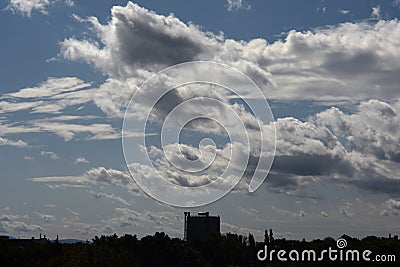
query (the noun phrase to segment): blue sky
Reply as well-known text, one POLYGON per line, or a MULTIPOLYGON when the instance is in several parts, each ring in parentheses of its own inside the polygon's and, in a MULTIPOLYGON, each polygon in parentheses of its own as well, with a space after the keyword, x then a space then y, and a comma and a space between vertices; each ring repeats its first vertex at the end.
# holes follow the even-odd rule
MULTIPOLYGON (((235 67, 253 79, 262 90, 268 100, 275 118, 277 134, 275 160, 267 180, 254 194, 247 192, 248 180, 244 179, 229 195, 211 204, 190 211, 208 210, 222 217, 223 232, 252 233, 261 241, 265 228, 273 228, 277 237, 296 238, 336 237, 344 233, 359 236, 398 233, 398 218, 400 210, 400 182, 396 176, 399 170, 400 133, 399 64, 397 59, 400 54, 400 1, 135 1, 29 1, 9 0, 1 2, 0 31, 3 37, 0 47, 1 64, 0 103, 0 234, 22 237, 31 237, 44 233, 51 238, 56 236, 85 239, 95 235, 133 233, 141 236, 163 230, 173 236, 182 237, 184 209, 165 205, 145 195, 133 181, 127 169, 121 143, 123 116, 132 95, 144 80, 166 67, 191 60, 212 60, 235 67)), ((167 177, 175 182, 199 183, 199 178, 177 172, 167 177)), ((204 131, 209 125, 200 125, 191 129, 198 138, 210 134, 204 131)), ((161 158, 157 158, 160 173, 169 173, 161 158)), ((157 120, 163 120, 166 114, 158 109, 157 120)), ((195 153, 196 149, 187 141, 189 153, 195 153)), ((226 140, 219 141, 219 150, 226 140)), ((217 164, 226 164, 222 158, 217 164)))

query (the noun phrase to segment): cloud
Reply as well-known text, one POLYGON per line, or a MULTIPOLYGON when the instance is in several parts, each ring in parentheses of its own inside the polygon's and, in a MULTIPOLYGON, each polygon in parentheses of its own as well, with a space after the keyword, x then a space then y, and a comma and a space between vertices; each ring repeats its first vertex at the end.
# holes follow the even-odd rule
POLYGON ((329 127, 336 136, 344 141, 348 150, 344 158, 349 164, 346 172, 341 173, 344 175, 337 175, 336 181, 343 185, 356 187, 362 190, 377 193, 384 193, 392 195, 396 195, 400 189, 400 181, 395 174, 399 172, 399 147, 400 133, 397 126, 400 119, 399 112, 399 101, 388 103, 375 100, 370 100, 361 103, 353 114, 346 114, 335 108, 332 108, 316 115, 317 121, 329 127))
MULTIPOLYGON (((253 79, 263 90, 269 99, 360 100, 371 98, 386 100, 396 97, 399 81, 398 75, 400 63, 394 59, 400 56, 400 40, 399 36, 400 22, 396 20, 371 22, 367 21, 343 24, 301 32, 293 30, 288 32, 283 40, 278 40, 272 43, 260 38, 248 41, 227 39, 223 36, 202 31, 199 26, 184 23, 172 15, 166 17, 155 13, 130 2, 126 7, 114 6, 111 12, 111 22, 103 25, 94 16, 84 20, 89 22, 98 38, 79 40, 73 37, 65 39, 61 44, 61 55, 70 60, 82 60, 94 66, 107 74, 110 78, 123 81, 129 79, 131 84, 139 85, 152 74, 170 65, 193 60, 211 60, 221 62, 236 67, 253 79)), ((119 89, 115 82, 113 93, 117 95, 117 103, 110 108, 130 99, 121 100, 121 96, 128 98, 132 95, 124 88, 119 89)), ((99 97, 104 100, 107 96, 99 97)), ((113 102, 112 98, 107 102, 113 102)))
POLYGON ((321 215, 326 218, 326 217, 330 216, 325 212, 323 211, 322 210, 321 215))
MULTIPOLYGON (((90 187, 86 185, 74 184, 64 183, 60 183, 58 184, 46 184, 47 187, 51 189, 70 188, 86 188, 90 187)), ((37 180, 35 181, 39 181, 41 180, 37 180)), ((51 180, 50 182, 52 182, 51 180)))
MULTIPOLYGON (((400 170, 398 153, 400 149, 399 114, 399 101, 386 102, 375 100, 369 100, 360 103, 351 113, 345 113, 337 108, 331 108, 320 112, 303 121, 291 117, 279 118, 275 123, 277 132, 276 141, 276 151, 274 161, 266 183, 267 189, 273 192, 291 196, 311 198, 323 198, 320 192, 312 189, 316 183, 327 182, 345 188, 377 193, 395 195, 400 191, 400 181, 396 175, 400 170)), ((215 177, 219 177, 228 164, 240 166, 237 162, 230 162, 229 145, 215 149, 214 147, 201 147, 202 156, 198 162, 199 166, 207 166, 208 162, 213 159, 212 164, 204 171, 196 173, 187 172, 188 168, 185 162, 185 158, 196 158, 199 154, 198 148, 188 145, 169 144, 164 147, 164 151, 156 147, 149 147, 149 155, 159 173, 173 183, 183 186, 198 186, 210 183, 215 177), (166 157, 172 162, 181 169, 173 167, 166 157)), ((256 153, 252 153, 244 177, 236 189, 238 191, 247 190, 248 179, 253 175, 254 168, 260 160, 256 153)), ((148 168, 140 164, 130 165, 134 174, 148 178, 151 173, 148 168)), ((239 153, 245 154, 243 149, 238 149, 239 153)), ((345 210, 342 214, 351 214, 345 210)))
POLYGON ((55 1, 51 0, 9 0, 9 4, 6 9, 8 9, 15 13, 15 12, 19 12, 24 15, 28 15, 30 17, 33 10, 37 10, 39 12, 43 14, 48 14, 46 8, 50 5, 54 4, 55 1))
POLYGON ((43 213, 37 212, 33 212, 38 216, 46 223, 54 222, 56 219, 54 215, 51 215, 43 213))
POLYGON ((287 156, 289 157, 301 154, 306 155, 316 155, 320 156, 329 155, 330 158, 343 155, 344 151, 343 147, 336 137, 325 127, 316 125, 308 121, 304 122, 291 117, 280 118, 276 121, 276 125, 278 134, 277 137, 277 151, 276 156, 281 157, 287 156))
POLYGON ((32 234, 34 234, 38 231, 44 232, 43 228, 37 225, 33 224, 29 224, 24 221, 30 218, 28 217, 30 216, 26 215, 6 214, 4 214, 0 213, 0 230, 12 236, 13 235, 17 236, 22 237, 26 236, 27 237, 32 234))
POLYGON ((259 215, 259 211, 253 208, 247 209, 249 208, 240 207, 240 206, 238 207, 239 211, 240 211, 248 215, 249 216, 257 216, 259 215))
POLYGON ((346 217, 351 217, 355 214, 354 213, 345 208, 341 208, 340 210, 340 214, 346 217))
POLYGON ((14 141, 0 137, 0 146, 13 146, 23 148, 21 147, 26 147, 28 146, 26 142, 22 141, 23 140, 14 141))
POLYGON ((31 178, 30 180, 34 182, 55 183, 71 185, 75 185, 79 186, 87 184, 96 184, 100 183, 104 184, 108 184, 124 188, 130 192, 135 194, 139 193, 139 189, 133 180, 128 173, 118 170, 112 169, 108 169, 104 167, 96 167, 98 168, 93 168, 87 171, 83 174, 79 176, 57 176, 41 177, 31 178))
POLYGON ((75 77, 69 77, 59 78, 49 77, 46 82, 41 83, 36 87, 29 88, 25 88, 13 93, 6 94, 5 97, 8 97, 24 99, 46 97, 52 97, 66 93, 75 91, 89 87, 92 84, 86 83, 79 79, 75 77))
POLYGON ((386 203, 387 207, 393 210, 395 210, 400 211, 400 200, 393 199, 389 199, 386 203))
MULTIPOLYGON (((187 161, 190 156, 188 155, 195 155, 199 153, 199 150, 193 146, 181 144, 168 144, 163 150, 153 146, 149 149, 149 155, 159 173, 163 177, 168 177, 168 180, 173 183, 178 185, 190 187, 205 185, 213 181, 218 176, 215 174, 222 174, 222 170, 226 167, 229 162, 225 156, 231 148, 228 146, 223 149, 216 149, 212 146, 206 146, 199 149, 205 152, 196 165, 195 168, 201 169, 205 169, 204 171, 196 172, 190 172, 184 171, 190 169, 191 164, 187 161), (169 158, 166 158, 164 151, 168 151, 169 158), (179 165, 173 166, 170 162, 173 162, 179 165), (181 156, 181 148, 185 156, 181 156), (214 151, 217 155, 214 160, 214 151), (212 165, 206 168, 211 161, 212 165)), ((146 170, 138 166, 132 169, 140 173, 146 170)))
POLYGON ((385 203, 385 208, 382 210, 381 215, 383 216, 387 216, 391 215, 396 216, 400 214, 400 200, 398 199, 388 199, 385 203))
POLYGON ((59 157, 56 153, 49 151, 41 151, 40 155, 44 157, 48 157, 54 160, 59 159, 59 157))
POLYGON ((66 141, 69 141, 73 139, 81 136, 82 139, 91 140, 96 140, 119 139, 122 135, 114 129, 111 125, 107 124, 98 123, 85 125, 86 124, 54 122, 51 118, 46 120, 41 120, 33 121, 32 123, 35 129, 39 132, 51 132, 61 137, 66 141))
POLYGON ((221 222, 221 231, 224 232, 233 232, 244 236, 248 236, 250 232, 251 233, 252 233, 256 239, 261 240, 263 237, 264 233, 265 232, 257 229, 253 229, 232 224, 225 222, 221 222))
POLYGON ((227 0, 227 7, 228 11, 237 11, 241 9, 246 10, 250 10, 252 6, 243 0, 227 0))
POLYGON ((359 105, 355 113, 351 114, 346 114, 337 108, 333 107, 316 115, 316 119, 319 123, 331 128, 334 134, 339 137, 345 138, 347 145, 351 150, 359 152, 365 155, 372 155, 380 160, 387 160, 395 162, 400 162, 400 130, 398 126, 400 122, 400 100, 390 103, 375 100, 368 100, 359 105))
POLYGON ((66 208, 66 210, 75 216, 80 216, 80 213, 70 210, 72 209, 66 208))
POLYGON ((93 195, 95 198, 99 199, 103 197, 104 198, 112 200, 113 202, 117 202, 121 204, 126 206, 130 206, 132 204, 130 203, 124 199, 120 197, 113 194, 108 194, 104 192, 100 192, 90 191, 88 192, 93 195))
POLYGON ((151 226, 158 229, 166 229, 175 233, 173 234, 181 233, 181 227, 182 223, 178 220, 175 212, 159 211, 150 211, 146 210, 142 211, 137 211, 126 207, 124 208, 117 208, 116 207, 114 217, 103 221, 104 223, 115 227, 129 228, 133 227, 144 226, 151 226))
POLYGON ((105 183, 121 187, 128 189, 128 191, 133 192, 139 192, 139 190, 137 186, 129 174, 125 172, 113 169, 107 169, 103 167, 97 167, 99 168, 94 168, 90 170, 85 173, 85 176, 88 180, 96 182, 105 183))
POLYGON ((59 113, 68 107, 85 103, 92 101, 94 90, 90 88, 91 84, 83 81, 75 77, 67 77, 59 78, 49 77, 46 81, 34 87, 20 89, 19 91, 3 95, 0 99, 0 114, 4 114, 21 111, 29 111, 33 113, 57 114, 59 113))
POLYGON ((277 133, 275 158, 266 183, 267 189, 273 192, 282 193, 289 196, 293 196, 311 198, 322 198, 321 193, 308 189, 309 185, 321 181, 337 174, 347 174, 350 164, 345 160, 346 150, 336 137, 326 127, 315 124, 309 121, 304 122, 297 119, 288 117, 278 119, 275 123, 277 133))
POLYGON ((73 7, 75 4, 73 0, 65 0, 65 4, 70 7, 73 7))
MULTIPOLYGON (((268 98, 293 100, 306 99, 330 101, 361 101, 357 111, 347 114, 337 108, 328 109, 304 121, 289 117, 277 119, 277 152, 270 179, 266 180, 270 190, 290 195, 310 197, 322 197, 317 193, 309 190, 308 186, 314 182, 324 179, 346 187, 355 187, 362 190, 391 194, 398 192, 400 184, 394 173, 398 173, 399 134, 396 126, 399 122, 398 109, 398 91, 400 64, 397 59, 400 55, 399 20, 347 23, 301 32, 293 30, 287 33, 284 39, 270 43, 262 38, 245 41, 227 39, 221 34, 217 35, 203 31, 199 26, 182 22, 173 15, 162 16, 129 2, 125 7, 117 6, 112 8, 110 21, 102 25, 96 17, 81 20, 90 24, 96 36, 91 39, 79 40, 74 37, 65 39, 61 44, 61 55, 70 60, 83 60, 106 74, 110 78, 96 90, 89 85, 79 90, 82 95, 76 96, 77 91, 63 92, 58 95, 59 99, 64 99, 71 92, 80 104, 92 101, 110 117, 119 117, 139 84, 152 74, 170 65, 190 60, 213 60, 237 67, 256 81, 268 98)), ((84 130, 93 138, 117 137, 116 131, 105 125, 89 125, 85 127, 77 124, 46 120, 34 122, 31 130, 14 124, 6 131, 50 131, 58 134, 69 141, 84 130)), ((189 90, 178 90, 168 95, 166 100, 155 109, 154 115, 157 120, 162 121, 171 109, 171 103, 177 103, 202 93, 227 102, 225 94, 211 90, 189 90)), ((152 151, 160 167, 172 181, 182 185, 197 185, 208 183, 213 176, 209 172, 197 177, 171 171, 155 146, 152 151)), ((28 101, 20 101, 28 91, 23 94, 9 95, 8 99, 17 98, 15 102, 0 103, 0 108, 8 112, 15 110, 32 110, 36 107, 28 101)), ((39 105, 45 105, 46 98, 56 99, 53 91, 43 90, 37 101, 39 105)), ((203 122, 192 125, 197 131, 213 129, 209 124, 203 122)), ((242 106, 229 103, 243 118, 248 118, 246 112, 241 112, 242 106)), ((196 155, 196 148, 188 146, 185 151, 187 157, 196 155)), ((220 169, 227 163, 223 156, 215 162, 220 169)), ((200 108, 210 110, 218 107, 197 105, 187 112, 200 108)), ((138 174, 148 175, 148 169, 138 167, 138 174)), ((170 77, 162 77, 164 84, 168 83, 170 77)), ((259 162, 256 154, 250 163, 259 162)), ((84 82, 72 79, 75 83, 83 86, 84 82)), ((247 125, 252 125, 252 119, 246 119, 247 125)), ((251 165, 245 174, 250 177, 251 165)), ((173 153, 178 152, 176 148, 170 147, 173 153)), ((107 177, 107 170, 104 174, 94 174, 107 177)), ((148 104, 144 100, 140 105, 148 104)), ((217 152, 223 154, 223 148, 217 152)), ((154 92, 143 92, 150 95, 154 92)))
POLYGON ((349 10, 339 9, 339 13, 345 15, 349 13, 351 11, 349 10))
POLYGON ((69 208, 65 208, 66 211, 74 216, 73 219, 79 221, 80 219, 80 213, 72 210, 69 208))
POLYGON ((74 159, 74 164, 77 165, 75 164, 85 163, 89 163, 89 161, 83 157, 81 156, 78 157, 74 159))
POLYGON ((87 183, 89 182, 87 178, 83 176, 84 177, 74 176, 49 176, 47 177, 41 177, 31 178, 30 180, 34 182, 42 182, 49 183, 47 182, 61 183, 65 183, 82 184, 87 183))
POLYGON ((94 41, 79 41, 73 38, 65 39, 61 44, 61 53, 66 58, 76 60, 84 60, 102 70, 113 77, 126 77, 132 75, 139 76, 144 75, 139 72, 144 72, 150 68, 154 69, 158 66, 164 66, 183 62, 198 59, 200 54, 207 54, 212 52, 213 48, 217 45, 216 41, 211 34, 202 32, 198 27, 192 24, 187 25, 172 15, 167 17, 158 15, 129 1, 126 7, 114 6, 111 11, 112 15, 112 21, 107 25, 101 25, 96 17, 90 17, 88 20, 94 29, 101 38, 104 46, 94 41))
POLYGON ((132 79, 128 79, 124 81, 122 81, 115 79, 107 79, 107 81, 100 86, 94 95, 94 103, 106 114, 110 117, 122 117, 127 107, 130 100, 137 89, 136 85, 132 79))
POLYGON ((372 10, 371 17, 379 19, 381 16, 381 7, 378 5, 374 7, 372 7, 372 10))
MULTIPOLYGON (((107 96, 107 92, 104 93, 106 85, 101 86, 100 89, 91 88, 91 84, 74 77, 54 78, 50 77, 44 82, 32 88, 23 88, 16 92, 3 95, 0 99, 0 114, 4 114, 9 117, 14 116, 16 112, 29 112, 29 120, 10 123, 5 120, 0 126, 0 132, 3 134, 14 134, 38 132, 49 132, 58 135, 66 141, 75 139, 96 140, 117 139, 121 137, 120 132, 113 128, 110 124, 102 123, 90 123, 93 121, 102 117, 91 115, 69 115, 70 111, 66 111, 70 108, 93 102, 95 98, 101 109, 104 108, 105 112, 110 110, 104 100, 97 96, 97 90, 102 96, 107 96)), ((117 104, 117 96, 115 93, 111 98, 117 104)), ((124 103, 118 106, 122 111, 124 103)), ((76 113, 80 113, 80 108, 77 108, 76 113)))
MULTIPOLYGON (((57 117, 56 118, 36 119, 24 122, 6 124, 0 125, 0 131, 5 134, 38 133, 52 133, 64 139, 64 141, 70 141, 75 139, 82 140, 102 140, 117 139, 121 138, 121 133, 109 124, 102 123, 74 122, 59 121, 57 117)), ((135 135, 138 136, 143 136, 136 133, 130 133, 131 136, 135 135)))
MULTIPOLYGON (((43 14, 47 15, 49 13, 48 12, 47 8, 52 5, 60 1, 58 0, 9 0, 9 4, 6 8, 14 13, 18 12, 29 17, 30 17, 32 12, 35 10, 43 14)), ((65 0, 65 4, 70 7, 74 6, 74 2, 71 0, 65 0)))
POLYGON ((369 100, 360 103, 352 113, 345 113, 334 107, 316 114, 304 122, 291 118, 279 118, 276 123, 277 131, 277 149, 274 162, 269 177, 266 182, 268 190, 299 196, 322 196, 309 190, 309 185, 316 181, 328 181, 346 188, 350 187, 369 192, 384 194, 396 195, 400 190, 400 181, 395 174, 399 172, 400 131, 398 127, 400 118, 400 106, 398 100, 391 102, 384 102, 376 100, 369 100))
POLYGON ((306 213, 302 210, 301 209, 297 212, 293 212, 283 209, 272 206, 272 210, 277 213, 283 215, 287 215, 301 219, 301 218, 306 216, 306 213))
POLYGON ((105 233, 109 234, 112 233, 114 229, 110 229, 110 226, 100 223, 96 224, 92 223, 88 223, 73 221, 65 219, 64 218, 61 222, 64 227, 65 228, 70 230, 77 234, 80 237, 84 237, 91 238, 97 234, 100 233, 105 233))

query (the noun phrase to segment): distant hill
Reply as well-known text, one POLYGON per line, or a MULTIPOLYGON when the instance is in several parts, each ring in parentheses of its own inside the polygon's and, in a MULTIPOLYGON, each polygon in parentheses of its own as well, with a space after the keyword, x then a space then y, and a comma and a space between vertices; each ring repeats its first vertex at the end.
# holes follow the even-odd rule
POLYGON ((86 241, 77 239, 61 239, 60 238, 59 243, 64 244, 69 244, 82 243, 86 243, 86 241))

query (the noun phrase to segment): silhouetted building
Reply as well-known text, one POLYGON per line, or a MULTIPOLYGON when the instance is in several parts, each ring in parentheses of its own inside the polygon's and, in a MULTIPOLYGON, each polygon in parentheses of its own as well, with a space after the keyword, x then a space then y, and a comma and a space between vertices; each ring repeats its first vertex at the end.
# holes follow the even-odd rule
POLYGON ((210 216, 208 212, 201 212, 195 216, 191 216, 189 211, 184 213, 185 218, 184 225, 184 237, 185 241, 189 241, 200 240, 204 238, 211 233, 220 233, 220 216, 210 216))
POLYGON ((21 248, 29 246, 32 244, 44 244, 42 245, 49 243, 49 240, 48 240, 45 235, 42 239, 42 236, 40 235, 39 239, 35 239, 33 236, 31 239, 22 239, 18 238, 18 239, 11 238, 8 236, 1 236, 0 239, 1 239, 8 241, 10 245, 11 244, 13 245, 21 248))

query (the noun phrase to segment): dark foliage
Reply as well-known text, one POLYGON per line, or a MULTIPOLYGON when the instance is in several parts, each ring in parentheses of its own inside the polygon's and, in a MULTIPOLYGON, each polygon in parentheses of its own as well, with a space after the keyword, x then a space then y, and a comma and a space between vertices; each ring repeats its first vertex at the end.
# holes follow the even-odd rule
MULTIPOLYGON (((192 267, 199 266, 319 266, 323 265, 328 266, 377 266, 373 262, 367 263, 362 261, 358 262, 333 262, 329 261, 319 262, 280 262, 276 260, 260 262, 257 258, 257 252, 265 247, 263 242, 255 242, 253 235, 245 236, 229 233, 221 235, 211 235, 204 240, 188 243, 176 238, 171 238, 164 233, 156 233, 152 236, 147 236, 139 239, 134 235, 126 235, 119 237, 117 235, 96 237, 90 243, 62 244, 51 242, 44 244, 33 243, 22 247, 0 239, 0 266, 27 266, 31 267, 62 266, 68 267, 73 266, 188 266, 192 267)), ((347 249, 372 250, 374 255, 381 254, 387 255, 392 254, 396 256, 397 263, 400 259, 400 241, 393 239, 373 237, 367 237, 361 240, 347 236, 343 236, 347 241, 347 249)), ((298 250, 313 249, 318 252, 329 247, 336 249, 336 241, 332 238, 326 238, 322 240, 304 241, 277 239, 273 239, 273 244, 267 248, 278 250, 283 249, 288 252, 294 249, 298 250)), ((271 242, 272 233, 265 241, 271 242)))

